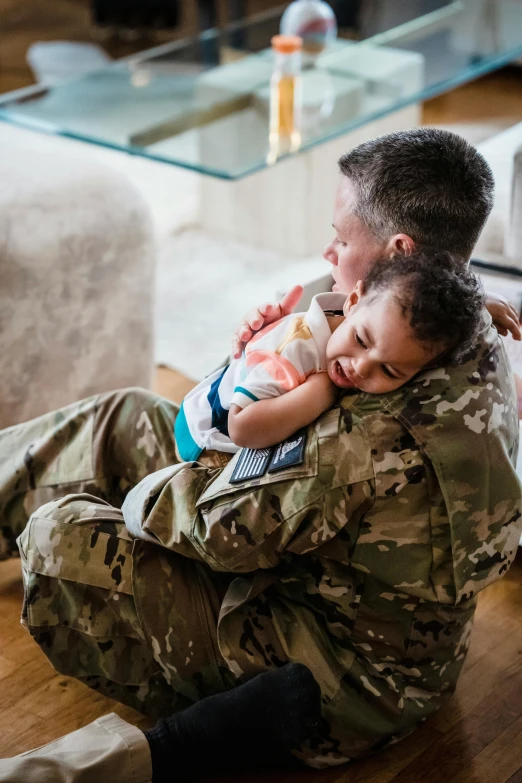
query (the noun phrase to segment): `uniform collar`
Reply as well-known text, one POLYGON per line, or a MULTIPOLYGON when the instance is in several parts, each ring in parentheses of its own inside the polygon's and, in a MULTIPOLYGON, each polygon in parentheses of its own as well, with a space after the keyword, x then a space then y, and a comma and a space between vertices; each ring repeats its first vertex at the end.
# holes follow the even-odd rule
POLYGON ((347 297, 346 294, 338 292, 327 292, 318 294, 313 298, 309 308, 305 315, 305 318, 319 351, 321 359, 321 363, 326 366, 326 347, 332 333, 324 310, 342 310, 347 297))

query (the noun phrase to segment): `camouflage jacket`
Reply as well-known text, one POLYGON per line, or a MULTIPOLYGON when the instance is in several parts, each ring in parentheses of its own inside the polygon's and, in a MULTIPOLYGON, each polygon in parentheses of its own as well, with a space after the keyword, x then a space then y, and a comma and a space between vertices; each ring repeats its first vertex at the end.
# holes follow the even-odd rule
MULTIPOLYGON (((518 445, 518 420, 514 385, 502 344, 489 321, 466 364, 429 371, 395 392, 379 397, 351 391, 307 429, 302 461, 292 460, 279 470, 237 480, 237 466, 243 450, 222 471, 211 470, 196 463, 180 464, 151 475, 131 492, 123 508, 126 524, 135 535, 204 564, 214 572, 228 573, 215 607, 217 626, 207 641, 219 660, 235 677, 246 677, 290 659, 307 663, 322 687, 325 718, 321 737, 302 753, 309 765, 335 764, 366 753, 406 734, 453 692, 467 651, 477 593, 505 574, 515 556, 520 531, 521 490, 514 468, 518 445)), ((157 657, 168 667, 169 605, 161 596, 161 586, 138 561, 134 579, 142 604, 150 607, 145 620, 157 657)), ((172 567, 163 560, 161 581, 173 578, 172 567)))

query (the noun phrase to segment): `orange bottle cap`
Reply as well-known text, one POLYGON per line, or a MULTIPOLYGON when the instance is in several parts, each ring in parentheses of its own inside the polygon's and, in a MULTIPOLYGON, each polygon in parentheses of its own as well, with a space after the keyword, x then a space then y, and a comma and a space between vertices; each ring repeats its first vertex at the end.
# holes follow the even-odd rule
POLYGON ((272 48, 281 53, 290 54, 302 49, 303 40, 300 36, 282 35, 275 35, 271 40, 272 48))

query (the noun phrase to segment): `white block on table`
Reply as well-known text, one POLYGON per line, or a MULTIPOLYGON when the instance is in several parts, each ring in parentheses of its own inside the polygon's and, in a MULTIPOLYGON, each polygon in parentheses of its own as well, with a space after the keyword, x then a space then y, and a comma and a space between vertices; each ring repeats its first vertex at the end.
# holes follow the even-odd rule
POLYGON ((272 73, 272 60, 256 55, 250 55, 234 62, 212 68, 201 75, 196 81, 195 96, 198 105, 204 104, 205 101, 216 102, 229 99, 241 95, 248 95, 264 84, 269 84, 272 73))
POLYGON ((362 80, 368 92, 375 94, 384 94, 389 98, 406 97, 422 89, 424 82, 424 58, 420 53, 362 43, 355 46, 343 48, 332 52, 329 56, 323 58, 323 64, 332 72, 349 76, 362 80))

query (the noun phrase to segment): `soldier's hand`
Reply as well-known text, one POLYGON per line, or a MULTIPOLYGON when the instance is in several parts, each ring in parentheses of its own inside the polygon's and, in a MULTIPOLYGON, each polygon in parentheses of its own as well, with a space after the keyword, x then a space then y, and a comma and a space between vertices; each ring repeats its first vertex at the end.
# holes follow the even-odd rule
POLYGON ((486 300, 485 305, 492 318, 494 325, 499 333, 505 337, 509 332, 515 340, 521 340, 522 335, 519 318, 517 311, 513 304, 503 296, 497 294, 486 292, 486 300))
POLYGON ((245 346, 252 338, 255 332, 265 326, 278 320, 283 317, 292 313, 302 297, 303 289, 302 285, 296 285, 287 293, 279 303, 267 303, 248 312, 233 336, 232 343, 232 352, 233 358, 240 358, 245 346))

